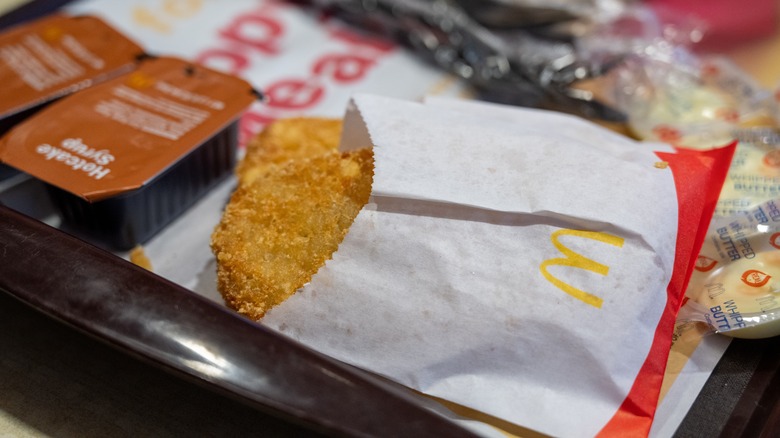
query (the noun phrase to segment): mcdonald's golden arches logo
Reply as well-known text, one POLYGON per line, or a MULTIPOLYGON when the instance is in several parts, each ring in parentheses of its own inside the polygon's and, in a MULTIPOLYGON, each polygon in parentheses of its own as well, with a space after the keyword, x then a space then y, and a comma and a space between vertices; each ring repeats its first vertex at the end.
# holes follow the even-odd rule
POLYGON ((568 248, 560 242, 559 237, 563 235, 569 235, 602 242, 622 249, 624 242, 623 238, 606 233, 580 230, 560 229, 551 234, 551 243, 565 256, 544 260, 540 266, 540 270, 545 279, 566 293, 589 305, 600 309, 603 303, 603 299, 596 295, 575 287, 561 280, 549 273, 548 266, 565 266, 577 268, 607 276, 609 271, 609 266, 602 264, 584 256, 568 248))

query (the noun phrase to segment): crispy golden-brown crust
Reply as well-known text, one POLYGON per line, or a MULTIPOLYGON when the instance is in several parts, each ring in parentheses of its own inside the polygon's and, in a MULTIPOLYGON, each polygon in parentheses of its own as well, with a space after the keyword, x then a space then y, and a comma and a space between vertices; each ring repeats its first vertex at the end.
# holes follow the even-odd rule
POLYGON ((272 166, 282 164, 290 160, 314 157, 338 149, 342 128, 342 123, 341 119, 299 117, 278 120, 268 126, 247 144, 245 156, 237 167, 236 173, 241 184, 249 183, 263 173, 272 166))
POLYGON ((282 164, 266 166, 264 170, 240 185, 232 196, 220 222, 212 236, 211 246, 217 260, 217 274, 218 288, 228 305, 252 319, 260 319, 269 309, 285 300, 310 279, 338 247, 358 213, 368 200, 373 176, 373 154, 369 148, 342 154, 336 151, 320 152, 306 158, 293 157, 282 164))

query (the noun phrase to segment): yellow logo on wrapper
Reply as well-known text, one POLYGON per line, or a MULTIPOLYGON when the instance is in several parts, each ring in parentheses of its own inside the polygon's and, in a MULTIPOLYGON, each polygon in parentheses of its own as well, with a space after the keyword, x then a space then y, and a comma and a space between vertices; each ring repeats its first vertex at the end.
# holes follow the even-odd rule
POLYGON ((596 308, 601 308, 603 299, 595 295, 575 287, 557 278, 548 272, 547 267, 552 266, 566 266, 579 268, 605 276, 609 274, 609 266, 602 264, 575 252, 564 245, 559 240, 560 235, 570 235, 603 242, 620 248, 624 243, 624 238, 605 233, 579 230, 561 229, 551 234, 551 242, 565 257, 554 258, 543 261, 540 266, 540 273, 551 283, 568 294, 596 308))
POLYGON ((749 286, 754 287, 761 287, 767 284, 771 278, 771 276, 761 271, 753 269, 751 269, 744 272, 741 277, 742 282, 749 286))

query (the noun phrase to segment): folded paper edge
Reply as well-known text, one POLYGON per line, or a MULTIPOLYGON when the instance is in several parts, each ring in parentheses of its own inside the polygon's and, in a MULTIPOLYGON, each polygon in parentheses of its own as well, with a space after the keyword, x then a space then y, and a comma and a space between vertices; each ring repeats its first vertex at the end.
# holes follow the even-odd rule
POLYGON ((674 174, 678 197, 678 231, 674 272, 668 287, 667 311, 663 314, 656 327, 653 343, 644 363, 636 377, 630 390, 620 407, 615 414, 599 433, 598 437, 623 436, 629 430, 649 434, 658 402, 665 369, 671 344, 674 325, 695 261, 703 243, 709 223, 712 217, 736 147, 736 141, 722 148, 699 152, 683 151, 676 153, 657 152, 659 158, 667 160, 674 174), (686 160, 696 161, 709 171, 701 187, 692 187, 689 171, 682 169, 686 160), (691 209, 691 198, 698 203, 691 209))

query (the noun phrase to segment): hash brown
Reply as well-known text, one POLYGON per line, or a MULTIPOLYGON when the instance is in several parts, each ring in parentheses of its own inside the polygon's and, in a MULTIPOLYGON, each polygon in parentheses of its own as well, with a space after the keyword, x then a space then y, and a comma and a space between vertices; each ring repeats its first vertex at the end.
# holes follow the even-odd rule
POLYGON ((338 149, 342 128, 342 123, 341 119, 305 117, 297 117, 277 120, 265 127, 260 133, 247 143, 245 155, 238 165, 236 171, 237 176, 241 184, 249 183, 272 167, 285 163, 290 160, 315 157, 338 149))
POLYGON ((265 132, 265 140, 255 142, 255 148, 247 152, 246 157, 274 156, 279 160, 275 163, 260 162, 257 167, 244 160, 239 168, 244 175, 252 174, 243 180, 232 196, 212 236, 211 245, 217 261, 217 288, 229 306, 252 319, 258 320, 272 307, 282 302, 310 280, 316 272, 335 252, 361 208, 368 202, 373 176, 373 154, 371 149, 361 149, 346 153, 336 151, 337 144, 331 148, 328 138, 338 126, 339 136, 342 123, 324 123, 318 118, 309 126, 304 119, 270 126, 271 132, 265 132), (277 149, 260 152, 268 143, 277 149), (286 130, 301 128, 299 132, 292 134, 286 130), (268 142, 270 137, 284 140, 268 142))

